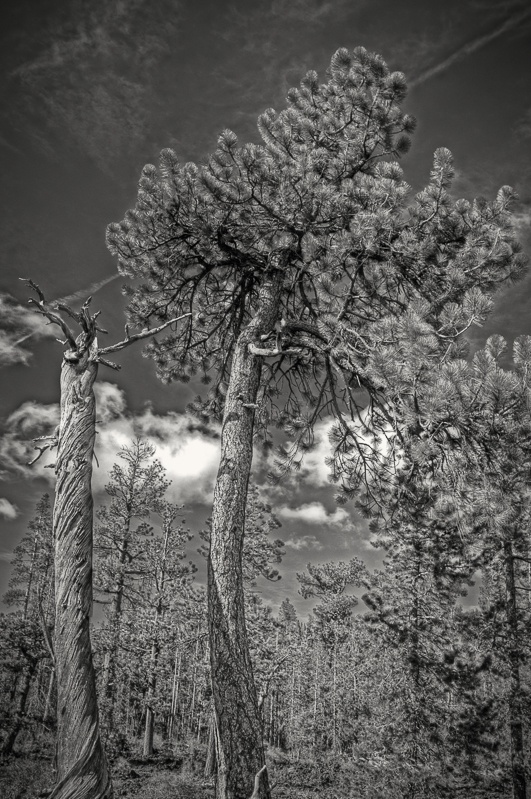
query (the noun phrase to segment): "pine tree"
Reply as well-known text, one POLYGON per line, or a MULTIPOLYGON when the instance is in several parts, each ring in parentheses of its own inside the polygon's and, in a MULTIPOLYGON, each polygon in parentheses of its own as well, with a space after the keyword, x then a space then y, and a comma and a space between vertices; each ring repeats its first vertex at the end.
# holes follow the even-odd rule
POLYGON ((150 597, 151 627, 148 639, 150 643, 146 704, 146 714, 143 753, 145 757, 153 754, 153 742, 157 677, 163 637, 163 626, 170 609, 175 609, 177 597, 184 594, 191 574, 195 569, 192 565, 182 563, 185 553, 183 547, 192 536, 181 524, 175 525, 176 520, 181 516, 182 506, 177 506, 159 500, 157 511, 161 520, 161 536, 151 538, 147 546, 146 558, 149 568, 144 581, 144 587, 150 597))
MULTIPOLYGON (((207 400, 197 399, 195 411, 222 418, 221 460, 214 496, 209 574, 209 617, 214 697, 222 750, 217 795, 247 799, 264 764, 260 721, 245 630, 241 554, 255 423, 268 444, 267 424, 275 419, 293 441, 278 454, 280 469, 299 463, 301 454, 313 445, 313 424, 324 413, 336 416, 334 472, 348 498, 360 487, 374 458, 373 446, 362 434, 360 389, 370 393, 369 425, 385 430, 394 420, 394 405, 401 416, 418 416, 417 403, 429 389, 433 363, 456 355, 455 339, 471 324, 482 319, 490 307, 489 294, 522 269, 506 213, 511 191, 502 189, 494 203, 453 202, 448 193, 452 173, 450 152, 437 150, 429 186, 408 206, 409 188, 395 159, 407 150, 414 121, 399 108, 407 90, 403 74, 389 72, 382 58, 359 48, 352 53, 342 49, 333 56, 325 85, 311 72, 288 95, 288 107, 278 114, 270 108, 258 120, 262 144, 240 146, 234 133, 225 130, 206 166, 180 165, 173 151, 162 152, 160 170, 148 164, 142 174, 137 204, 122 223, 109 226, 108 244, 119 257, 119 271, 143 283, 129 287, 129 317, 139 324, 166 320, 168 314, 192 314, 179 332, 147 348, 163 380, 188 380, 198 375, 213 385, 207 400)), ((270 796, 264 776, 260 796, 270 796)))
MULTIPOLYGON (((9 636, 9 649, 14 660, 8 668, 14 672, 14 679, 9 690, 12 699, 6 709, 6 726, 7 734, 2 746, 2 753, 7 754, 12 752, 18 736, 27 720, 27 707, 32 685, 40 675, 38 671, 45 670, 50 691, 54 677, 53 654, 51 650, 51 631, 53 627, 53 552, 52 519, 49 495, 45 494, 37 504, 35 517, 29 522, 29 532, 15 549, 9 588, 4 597, 6 605, 18 608, 15 617, 5 617, 5 634, 9 636)), ((43 718, 47 715, 46 705, 43 710, 43 718)))
POLYGON ((462 382, 453 390, 454 412, 459 424, 466 426, 468 446, 461 446, 452 459, 448 470, 446 503, 458 517, 462 528, 470 527, 480 539, 482 557, 487 573, 498 570, 498 578, 505 587, 501 605, 504 618, 505 636, 504 654, 509 676, 507 703, 509 722, 511 758, 511 777, 515 799, 525 799, 526 789, 524 717, 524 700, 522 688, 522 667, 526 660, 523 625, 525 618, 517 593, 522 587, 522 567, 529 563, 529 526, 531 515, 528 488, 530 478, 531 424, 529 401, 531 354, 531 337, 521 336, 515 342, 513 352, 513 368, 508 370, 501 367, 507 344, 500 335, 490 336, 484 348, 475 354, 471 364, 458 364, 462 382))
POLYGON ((135 587, 146 569, 145 556, 145 539, 153 530, 146 519, 159 507, 169 483, 164 477, 164 471, 160 463, 152 460, 156 449, 146 441, 137 439, 117 453, 126 465, 114 464, 110 482, 106 487, 106 492, 111 498, 111 503, 98 509, 94 543, 95 551, 95 589, 101 602, 106 595, 111 599, 107 614, 107 623, 102 633, 106 640, 102 680, 102 721, 107 737, 114 734, 114 708, 116 700, 116 662, 120 646, 122 613, 125 606, 134 607, 138 594, 135 587))

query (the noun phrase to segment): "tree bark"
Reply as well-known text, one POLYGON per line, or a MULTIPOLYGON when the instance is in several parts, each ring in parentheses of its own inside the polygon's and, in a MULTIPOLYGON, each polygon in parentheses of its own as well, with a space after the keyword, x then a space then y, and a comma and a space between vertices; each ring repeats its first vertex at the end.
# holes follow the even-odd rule
POLYGON ((527 799, 524 755, 524 738, 522 718, 522 700, 520 670, 520 660, 521 656, 518 627, 518 616, 512 542, 510 538, 506 538, 504 542, 505 574, 507 601, 506 611, 508 628, 509 646, 510 685, 509 694, 509 718, 511 745, 511 763, 513 794, 514 799, 527 799))
POLYGON ((102 687, 102 693, 105 700, 102 715, 102 725, 107 735, 114 731, 114 713, 116 701, 115 685, 116 673, 116 662, 120 645, 122 602, 124 587, 124 571, 127 554, 127 548, 130 519, 127 519, 127 527, 122 542, 119 561, 120 569, 114 586, 111 610, 111 636, 110 645, 105 654, 102 687))
POLYGON ((2 749, 2 754, 7 755, 12 754, 17 737, 23 726, 26 714, 26 707, 32 680, 39 661, 35 659, 30 661, 24 669, 22 678, 17 682, 17 686, 15 700, 15 713, 12 725, 2 749))
POLYGON ((224 411, 221 442, 221 457, 214 495, 210 551, 208 562, 208 611, 212 684, 218 732, 217 771, 216 799, 248 799, 254 789, 256 775, 261 772, 259 799, 269 799, 270 791, 266 770, 260 771, 265 764, 260 713, 249 651, 245 620, 242 569, 242 552, 246 502, 253 450, 254 406, 260 382, 261 358, 250 352, 249 345, 273 329, 278 316, 283 273, 272 267, 260 290, 257 312, 249 324, 240 334, 235 348, 224 411))
POLYGON ((107 763, 100 737, 95 678, 92 656, 89 623, 92 607, 93 500, 91 490, 92 462, 95 433, 95 401, 93 387, 98 365, 90 358, 97 352, 95 340, 79 359, 63 359, 61 378, 61 419, 58 436, 56 500, 54 507, 55 575, 56 620, 55 625, 55 651, 57 686, 57 783, 49 799, 110 799, 112 790, 107 763))
POLYGON ((177 647, 175 658, 174 667, 172 689, 171 707, 169 723, 168 736, 170 746, 172 746, 174 729, 175 725, 175 720, 179 695, 181 674, 182 654, 180 647, 177 647))

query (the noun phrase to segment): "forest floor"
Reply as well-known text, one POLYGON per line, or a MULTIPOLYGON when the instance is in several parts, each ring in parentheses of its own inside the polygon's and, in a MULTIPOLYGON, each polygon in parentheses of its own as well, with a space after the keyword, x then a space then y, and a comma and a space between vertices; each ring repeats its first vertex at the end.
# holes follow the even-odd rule
MULTIPOLYGON (((213 781, 204 779, 200 773, 195 773, 188 763, 171 762, 167 758, 159 760, 153 759, 145 761, 138 759, 120 759, 112 768, 115 799, 176 799, 211 799, 214 795, 213 781)), ((0 761, 0 796, 4 799, 36 799, 47 796, 54 781, 51 758, 47 757, 16 755, 0 761)), ((293 780, 294 775, 286 768, 272 767, 271 779, 274 799, 313 799, 318 796, 322 799, 337 797, 337 793, 304 784, 305 780, 300 778, 293 780)))

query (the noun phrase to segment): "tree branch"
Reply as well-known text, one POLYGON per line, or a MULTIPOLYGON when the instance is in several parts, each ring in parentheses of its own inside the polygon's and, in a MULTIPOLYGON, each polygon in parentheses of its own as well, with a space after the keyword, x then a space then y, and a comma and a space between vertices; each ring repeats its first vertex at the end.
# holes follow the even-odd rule
MULTIPOLYGON (((100 360, 100 356, 106 354, 119 351, 137 341, 150 337, 159 333, 170 325, 179 321, 184 318, 193 315, 189 312, 168 321, 156 328, 143 330, 140 334, 129 335, 128 326, 125 329, 126 335, 125 339, 115 344, 98 350, 98 360, 100 360)), ((112 365, 108 362, 100 361, 106 365, 112 365)), ((116 369, 116 364, 111 367, 116 369)))

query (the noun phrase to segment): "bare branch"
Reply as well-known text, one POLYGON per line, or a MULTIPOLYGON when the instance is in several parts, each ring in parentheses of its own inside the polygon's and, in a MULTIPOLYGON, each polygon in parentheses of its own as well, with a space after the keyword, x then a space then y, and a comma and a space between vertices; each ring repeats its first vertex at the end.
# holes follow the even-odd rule
POLYGON ((98 356, 96 362, 106 366, 113 369, 117 371, 121 370, 121 365, 115 363, 106 359, 102 358, 98 356))
POLYGON ((49 322, 58 325, 65 335, 66 341, 60 343, 68 343, 73 350, 77 350, 76 338, 70 329, 61 317, 56 313, 47 307, 46 299, 41 289, 35 282, 30 279, 19 278, 21 281, 25 282, 38 294, 39 301, 29 297, 28 304, 35 306, 36 311, 47 318, 49 322))
POLYGON ((259 799, 260 793, 260 785, 262 774, 267 770, 267 766, 265 763, 260 770, 259 770, 255 776, 254 783, 254 789, 252 794, 249 799, 259 799))
POLYGON ((254 355, 265 357, 272 357, 280 355, 300 355, 304 351, 300 348, 289 348, 284 350, 277 347, 270 349, 261 348, 251 342, 248 346, 249 352, 254 355))
POLYGON ((43 447, 36 446, 34 449, 39 451, 37 455, 31 460, 26 464, 29 466, 31 466, 37 462, 44 453, 46 450, 50 449, 50 445, 47 445, 43 447))
POLYGON ((189 312, 168 321, 156 328, 143 330, 142 333, 130 335, 126 325, 126 339, 125 339, 118 343, 98 350, 98 355, 119 351, 135 342, 158 334, 170 325, 179 321, 184 318, 193 315, 189 312))

